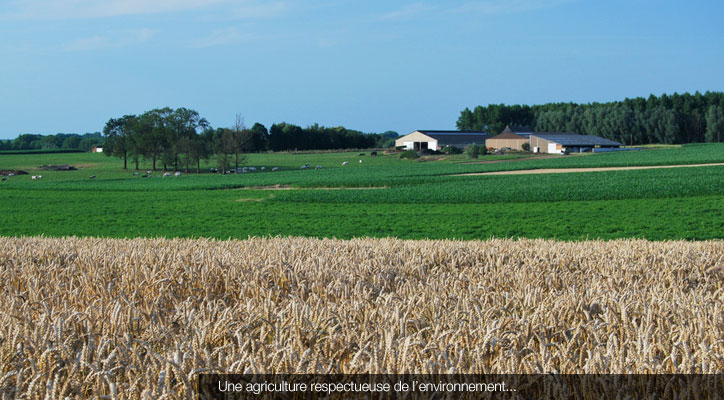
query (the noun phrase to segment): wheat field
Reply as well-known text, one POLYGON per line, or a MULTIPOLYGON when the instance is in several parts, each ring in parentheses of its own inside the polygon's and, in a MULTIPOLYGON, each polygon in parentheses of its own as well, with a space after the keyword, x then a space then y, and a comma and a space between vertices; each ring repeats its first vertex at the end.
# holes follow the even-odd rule
POLYGON ((410 241, 391 239, 338 240, 295 238, 255 238, 243 241, 64 238, 1 238, 0 251, 0 398, 193 398, 195 375, 201 372, 284 373, 724 373, 724 242, 651 242, 643 240, 560 242, 550 240, 410 241))

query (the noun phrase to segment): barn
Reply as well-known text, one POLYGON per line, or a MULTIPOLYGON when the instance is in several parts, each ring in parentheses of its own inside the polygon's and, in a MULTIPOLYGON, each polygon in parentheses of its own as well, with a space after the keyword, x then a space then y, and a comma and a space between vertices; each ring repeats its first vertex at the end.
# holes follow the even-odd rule
POLYGON ((562 154, 566 152, 583 152, 595 148, 618 148, 623 144, 611 140, 591 135, 582 135, 574 133, 558 132, 536 132, 531 134, 530 139, 530 147, 533 152, 556 154, 562 154))
POLYGON ((506 128, 498 135, 490 138, 486 140, 486 146, 489 148, 499 149, 506 148, 522 151, 523 149, 523 144, 528 143, 531 133, 530 129, 520 128, 511 128, 510 126, 506 126, 506 128))
POLYGON ((468 145, 473 144, 483 145, 486 143, 487 133, 475 131, 457 131, 435 130, 417 130, 409 134, 396 139, 395 146, 399 148, 403 147, 407 149, 420 151, 425 150, 439 150, 446 146, 450 146, 460 148, 464 148, 468 145))

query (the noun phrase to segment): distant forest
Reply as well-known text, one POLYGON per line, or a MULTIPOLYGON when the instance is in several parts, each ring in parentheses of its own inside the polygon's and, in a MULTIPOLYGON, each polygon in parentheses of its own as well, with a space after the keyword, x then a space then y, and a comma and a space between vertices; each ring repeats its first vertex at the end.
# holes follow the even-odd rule
POLYGON ((570 103, 551 103, 540 105, 500 105, 477 106, 472 111, 468 108, 462 111, 457 121, 458 130, 481 130, 497 136, 507 125, 527 126, 538 132, 572 132, 599 136, 629 145, 636 145, 657 143, 674 144, 698 142, 724 142, 724 92, 707 92, 703 94, 697 92, 693 94, 688 93, 634 98, 616 102, 582 104, 570 103))
POLYGON ((0 151, 7 150, 77 150, 90 151, 92 148, 103 144, 105 139, 100 132, 95 132, 91 133, 80 134, 72 133, 60 133, 53 135, 25 134, 19 135, 16 139, 8 140, 0 140, 0 151))

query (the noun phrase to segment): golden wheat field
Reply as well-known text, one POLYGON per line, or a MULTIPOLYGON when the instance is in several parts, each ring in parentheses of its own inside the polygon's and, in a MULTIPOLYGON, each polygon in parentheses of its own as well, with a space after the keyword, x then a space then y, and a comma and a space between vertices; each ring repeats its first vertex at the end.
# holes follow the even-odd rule
POLYGON ((282 373, 724 373, 724 242, 651 242, 642 240, 594 241, 573 243, 548 240, 410 241, 387 239, 327 240, 296 238, 251 239, 243 241, 63 238, 1 238, 0 253, 0 398, 192 398, 195 375, 202 372, 282 373))

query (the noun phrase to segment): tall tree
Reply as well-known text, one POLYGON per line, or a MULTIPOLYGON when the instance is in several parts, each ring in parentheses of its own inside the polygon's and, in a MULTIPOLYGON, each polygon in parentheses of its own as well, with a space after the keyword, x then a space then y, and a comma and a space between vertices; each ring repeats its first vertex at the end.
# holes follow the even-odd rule
POLYGON ((123 159, 124 164, 122 169, 127 169, 127 162, 129 154, 134 148, 132 137, 137 120, 135 115, 126 115, 116 119, 112 118, 107 122, 104 128, 103 133, 106 138, 105 144, 103 148, 104 153, 108 156, 115 156, 123 159))
POLYGON ((236 114, 234 125, 229 130, 230 136, 223 140, 228 141, 228 146, 235 156, 235 171, 238 171, 240 162, 245 163, 245 158, 242 154, 250 140, 250 134, 245 124, 243 116, 240 114, 236 114))
POLYGON ((721 142, 724 137, 724 105, 710 105, 706 113, 706 142, 721 142))

